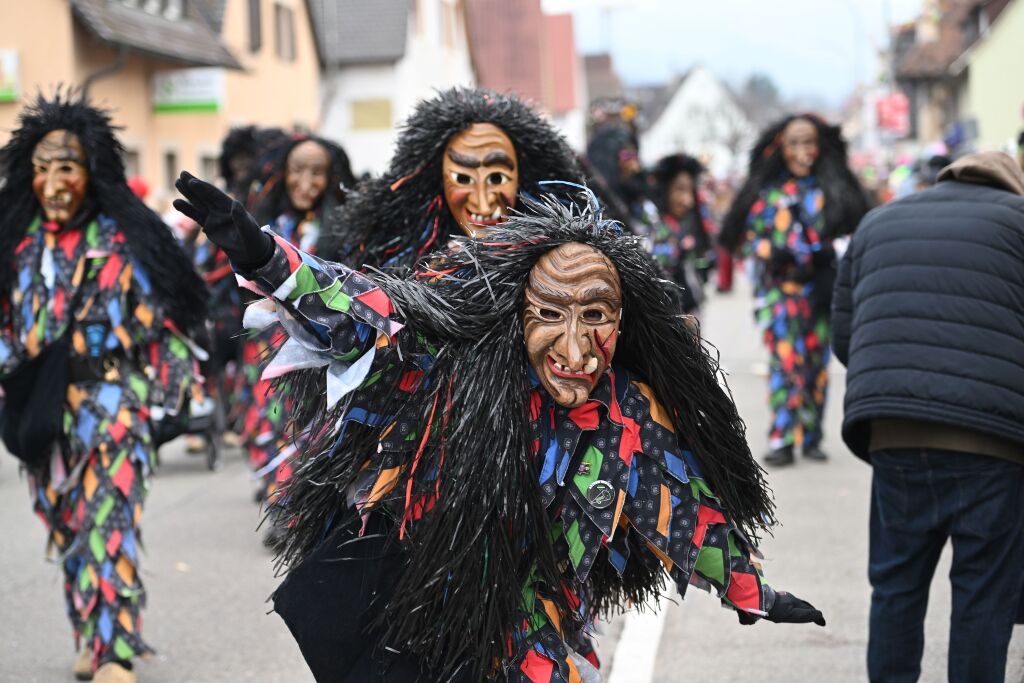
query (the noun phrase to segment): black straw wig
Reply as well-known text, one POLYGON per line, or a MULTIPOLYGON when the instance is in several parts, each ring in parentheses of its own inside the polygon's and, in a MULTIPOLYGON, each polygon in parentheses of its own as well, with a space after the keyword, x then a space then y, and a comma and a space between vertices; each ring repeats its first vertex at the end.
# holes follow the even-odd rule
POLYGON ((203 326, 206 315, 207 290, 183 251, 161 219, 134 194, 126 183, 123 159, 124 149, 116 137, 109 113, 91 106, 78 92, 58 90, 50 100, 41 95, 21 112, 18 128, 0 154, 0 167, 6 175, 6 182, 0 190, 0 263, 6 264, 0 274, 0 298, 8 298, 15 274, 12 264, 14 251, 40 208, 32 187, 33 169, 32 154, 39 141, 49 132, 62 129, 75 134, 83 145, 89 174, 87 199, 88 205, 114 220, 125 235, 128 249, 150 277, 156 299, 180 328, 186 331, 196 331, 203 326))
POLYGON ((310 134, 297 134, 282 140, 277 138, 265 152, 268 157, 257 171, 261 189, 258 197, 254 198, 253 215, 263 225, 271 224, 282 214, 293 210, 286 190, 285 177, 287 160, 292 151, 300 144, 307 141, 315 142, 327 151, 330 162, 328 183, 318 211, 321 216, 327 216, 340 204, 344 202, 348 191, 352 189, 356 183, 347 154, 341 146, 329 140, 310 134))
POLYGON ((824 237, 831 239, 853 233, 869 206, 864 190, 847 164, 847 147, 839 126, 831 125, 812 113, 788 116, 776 122, 762 133, 751 152, 747 178, 737 194, 723 222, 719 240, 722 246, 734 251, 743 243, 747 232, 747 218, 760 193, 769 184, 785 178, 788 174, 783 157, 781 140, 784 129, 794 120, 806 120, 817 128, 819 154, 812 171, 825 195, 825 222, 824 237))
POLYGON ((222 143, 221 152, 218 158, 218 166, 220 174, 229 189, 235 187, 246 179, 236 177, 230 161, 237 156, 246 156, 251 158, 254 165, 259 151, 256 139, 256 126, 245 126, 235 127, 229 130, 222 143))
MULTIPOLYGON (((623 326, 613 363, 650 387, 697 458, 704 476, 737 525, 753 537, 774 521, 774 507, 761 470, 748 451, 743 426, 716 359, 676 313, 654 263, 632 236, 622 236, 617 225, 601 220, 590 206, 564 205, 547 196, 540 201, 526 199, 509 220, 481 239, 457 238, 455 247, 433 255, 413 278, 380 273, 374 276, 406 321, 397 346, 387 350, 389 377, 407 377, 417 353, 428 347, 433 361, 413 392, 385 389, 364 411, 394 416, 413 433, 395 488, 375 509, 391 516, 396 543, 401 532, 407 564, 379 620, 386 646, 416 653, 441 681, 469 661, 481 667, 480 678, 510 657, 505 640, 511 626, 523 617, 522 589, 533 576, 566 620, 574 617, 559 586, 567 579, 549 539, 551 512, 543 506, 531 429, 529 363, 525 349, 522 314, 529 273, 542 255, 562 244, 579 241, 604 253, 619 272, 623 293, 623 326), (418 521, 406 527, 410 499, 433 498, 418 521)), ((342 409, 313 422, 332 434, 309 448, 283 492, 287 530, 280 561, 295 568, 319 545, 328 529, 357 514, 346 499, 346 490, 357 481, 368 458, 393 429, 349 422, 340 440, 332 428, 342 409)), ((640 552, 624 578, 596 568, 583 590, 592 605, 605 610, 658 595, 665 577, 661 566, 641 566, 640 552)), ((295 400, 318 400, 323 406, 323 396, 303 396, 300 388, 295 400)))
POLYGON ((379 267, 390 260, 393 266, 412 268, 422 257, 445 245, 451 237, 463 234, 444 202, 442 167, 444 149, 453 137, 476 123, 490 123, 503 130, 510 138, 518 158, 520 195, 537 192, 539 181, 552 180, 580 182, 580 173, 571 150, 562 136, 534 110, 516 96, 480 89, 454 88, 439 93, 436 97, 420 102, 403 127, 389 168, 383 177, 366 182, 335 216, 328 217, 331 227, 323 231, 318 253, 330 259, 344 260, 354 266, 379 267))

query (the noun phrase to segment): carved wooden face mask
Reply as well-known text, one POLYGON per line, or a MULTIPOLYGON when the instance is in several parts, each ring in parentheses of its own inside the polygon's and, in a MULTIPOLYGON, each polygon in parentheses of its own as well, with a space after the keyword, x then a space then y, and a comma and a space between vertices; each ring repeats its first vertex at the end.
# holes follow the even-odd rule
POLYGON ((64 225, 72 220, 81 208, 87 194, 89 177, 84 149, 77 135, 67 130, 59 129, 48 132, 37 144, 32 155, 33 172, 32 187, 47 221, 64 225))
POLYGON ((514 208, 518 189, 518 161, 515 149, 508 135, 494 124, 476 123, 451 138, 445 150, 442 164, 444 195, 449 210, 466 235, 475 236, 503 220, 509 208, 514 208))
POLYGON ((530 274, 525 294, 524 317, 524 333, 528 359, 541 384, 559 405, 572 408, 583 404, 602 375, 611 364, 618 338, 622 303, 621 284, 616 268, 606 256, 592 247, 578 243, 568 243, 551 250, 539 259, 530 274))
POLYGON ((819 146, 817 129, 811 121, 801 118, 797 118, 790 122, 784 129, 782 133, 782 145, 784 162, 789 171, 796 177, 806 177, 812 173, 819 154, 819 146))
POLYGON ((326 149, 314 140, 307 140, 295 146, 288 154, 285 171, 285 185, 287 194, 292 205, 297 211, 308 211, 314 209, 327 190, 330 173, 330 158, 326 149))

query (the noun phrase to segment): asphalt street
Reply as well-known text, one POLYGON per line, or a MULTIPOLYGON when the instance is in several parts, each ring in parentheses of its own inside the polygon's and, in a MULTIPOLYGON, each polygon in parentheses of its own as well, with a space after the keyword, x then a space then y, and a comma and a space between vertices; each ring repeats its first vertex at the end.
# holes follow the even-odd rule
MULTIPOLYGON (((839 437, 844 376, 834 364, 824 447, 833 456, 827 464, 804 462, 769 475, 782 525, 763 544, 766 577, 773 586, 793 592, 823 610, 829 623, 825 628, 764 623, 745 628, 711 596, 691 588, 684 602, 664 603, 664 614, 620 617, 605 625, 600 651, 610 683, 730 681, 755 678, 760 681, 864 681, 869 587, 866 577, 869 468, 847 452, 839 437)), ((222 471, 209 473, 200 459, 187 455, 180 440, 164 448, 162 467, 154 478, 143 518, 144 557, 142 570, 148 593, 144 634, 158 654, 137 667, 142 683, 246 681, 301 683, 312 679, 283 623, 269 611, 268 597, 276 585, 270 554, 261 545, 249 471, 239 450, 228 450, 222 471)), ((45 532, 29 506, 27 482, 19 476, 16 461, 6 454, 0 455, 0 524, 5 538, 0 563, 0 682, 68 682, 75 651, 64 611, 59 567, 45 560, 45 532)), ((705 310, 704 335, 720 349, 734 395, 747 424, 751 447, 757 455, 766 447, 765 357, 751 322, 749 293, 741 285, 734 294, 714 297, 705 310)), ((944 681, 950 599, 947 549, 933 582, 928 613, 923 681, 944 681)), ((1024 641, 1018 628, 1012 641, 1007 681, 1024 681, 1024 641)))

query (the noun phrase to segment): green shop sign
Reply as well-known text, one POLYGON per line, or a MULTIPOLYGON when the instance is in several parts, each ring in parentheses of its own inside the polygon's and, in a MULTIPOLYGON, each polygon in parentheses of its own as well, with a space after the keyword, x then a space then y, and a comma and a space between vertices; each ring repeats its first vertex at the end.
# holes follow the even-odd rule
POLYGON ((195 68, 161 72, 154 75, 153 110, 158 113, 217 113, 223 111, 224 103, 225 83, 224 70, 219 68, 195 68))

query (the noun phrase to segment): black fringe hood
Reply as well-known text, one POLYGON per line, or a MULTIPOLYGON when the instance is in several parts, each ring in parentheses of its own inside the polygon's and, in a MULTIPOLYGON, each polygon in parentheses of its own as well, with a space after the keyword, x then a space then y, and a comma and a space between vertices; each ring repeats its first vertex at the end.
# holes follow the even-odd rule
POLYGON ((785 177, 788 173, 785 166, 781 144, 781 135, 787 125, 797 119, 808 120, 818 131, 819 154, 813 172, 825 196, 825 224, 824 237, 830 239, 853 233, 862 218, 869 208, 867 197, 863 188, 848 166, 847 147, 839 126, 831 125, 812 113, 786 116, 764 131, 751 151, 748 176, 738 193, 723 222, 719 238, 721 245, 731 250, 737 250, 746 238, 748 215, 760 192, 769 184, 785 177))
POLYGON ((328 258, 377 268, 396 254, 409 250, 408 255, 392 264, 410 269, 425 255, 446 244, 447 240, 462 233, 444 202, 442 178, 443 151, 452 137, 476 123, 490 123, 502 129, 510 138, 518 156, 520 197, 527 193, 537 193, 539 181, 554 180, 580 182, 580 173, 571 150, 562 136, 541 116, 516 96, 482 89, 455 88, 441 92, 432 99, 420 102, 401 130, 390 166, 385 176, 366 182, 336 215, 327 218, 331 226, 323 231, 318 253, 328 258), (425 230, 433 217, 437 219, 436 230, 425 230))
POLYGON ((694 187, 694 209, 702 216, 702 203, 700 193, 698 189, 701 177, 706 170, 699 160, 686 154, 678 153, 663 157, 657 162, 650 175, 653 182, 652 193, 652 200, 662 214, 667 213, 667 197, 669 188, 673 181, 681 174, 687 174, 692 178, 694 187))
POLYGON ((160 217, 135 196, 126 183, 123 159, 124 149, 116 136, 109 112, 93 107, 78 92, 58 90, 50 100, 40 95, 21 112, 18 128, 0 154, 0 168, 6 176, 6 182, 0 190, 0 263, 6 264, 0 276, 0 298, 8 297, 15 273, 11 266, 14 251, 40 208, 32 187, 33 168, 31 159, 35 146, 50 131, 62 129, 72 132, 79 138, 85 152, 89 175, 87 201, 92 208, 113 219, 126 236, 128 249, 150 277, 157 302, 183 331, 196 332, 202 328, 206 317, 207 291, 184 252, 160 217))
MULTIPOLYGON (((415 394, 393 390, 372 405, 359 407, 411 423, 423 460, 418 467, 404 468, 388 506, 374 508, 393 517, 396 543, 406 491, 432 493, 437 486, 437 504, 407 530, 403 544, 407 565, 380 620, 386 644, 417 653, 441 680, 469 661, 486 671, 509 656, 502 636, 522 614, 522 588, 533 571, 541 586, 557 587, 565 577, 549 539, 550 513, 542 503, 528 410, 531 387, 521 315, 528 275, 541 256, 561 244, 578 241, 604 253, 618 270, 623 290, 623 324, 613 363, 649 385, 698 459, 706 480, 742 529, 753 538, 774 522, 774 506, 761 469, 750 455, 744 429, 717 360, 677 313, 653 262, 634 237, 621 235, 619 225, 605 221, 585 204, 562 204, 546 196, 541 202, 525 199, 508 221, 478 240, 458 236, 452 249, 429 256, 429 266, 406 278, 380 273, 373 275, 406 320, 397 349, 390 350, 389 377, 403 377, 424 340, 431 344, 433 360, 415 394), (437 482, 424 479, 436 466, 441 470, 437 482)), ((289 524, 280 560, 295 567, 321 543, 325 529, 353 514, 344 493, 382 437, 381 428, 349 422, 343 439, 324 438, 310 447, 284 491, 284 515, 289 524)), ((663 583, 663 569, 636 567, 621 578, 609 570, 592 572, 587 585, 578 587, 592 605, 605 610, 656 597, 663 583)), ((312 385, 295 393, 296 403, 324 400, 312 385)), ((566 619, 574 618, 563 594, 553 589, 551 598, 566 619)), ((338 411, 315 418, 312 433, 336 423, 338 411)))
POLYGON ((330 160, 330 176, 324 195, 316 209, 321 215, 328 215, 344 202, 348 192, 356 183, 347 154, 340 145, 324 138, 306 133, 288 136, 270 137, 263 152, 265 157, 257 169, 257 179, 260 184, 260 192, 253 200, 252 214, 263 225, 271 224, 278 216, 293 210, 286 191, 284 177, 288 157, 295 147, 306 141, 313 141, 326 150, 330 160))

